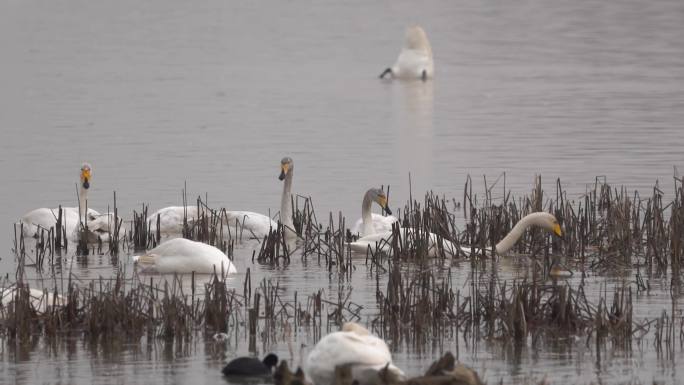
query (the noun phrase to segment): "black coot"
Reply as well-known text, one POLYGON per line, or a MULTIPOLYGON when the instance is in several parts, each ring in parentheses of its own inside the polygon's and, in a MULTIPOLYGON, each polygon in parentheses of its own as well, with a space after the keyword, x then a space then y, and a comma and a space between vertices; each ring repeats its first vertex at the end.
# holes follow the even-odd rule
POLYGON ((278 362, 278 357, 274 353, 269 354, 261 361, 255 358, 249 357, 240 357, 231 361, 222 369, 222 373, 227 376, 240 375, 248 376, 269 375, 272 373, 272 368, 276 366, 278 362))

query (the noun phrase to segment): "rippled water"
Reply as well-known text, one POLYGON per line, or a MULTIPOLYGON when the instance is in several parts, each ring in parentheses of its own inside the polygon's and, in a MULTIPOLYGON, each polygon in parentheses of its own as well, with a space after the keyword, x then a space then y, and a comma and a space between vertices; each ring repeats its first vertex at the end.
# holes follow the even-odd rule
MULTIPOLYGON (((91 162, 95 171, 89 205, 101 210, 112 204, 112 191, 116 190, 118 209, 126 214, 148 202, 153 209, 179 203, 186 180, 190 197, 207 194, 211 206, 275 213, 279 203, 278 161, 287 154, 295 160, 294 192, 312 197, 319 214, 342 211, 348 218, 358 218, 362 193, 370 186, 391 185, 390 204, 401 205, 409 198, 409 172, 414 197, 430 189, 450 197, 460 197, 468 173, 482 187, 484 174, 490 184, 505 171, 507 187, 518 193, 530 191, 534 174, 542 174, 549 189, 558 177, 574 197, 599 175, 630 189, 648 190, 658 179, 666 192, 672 185, 673 166, 683 167, 684 130, 684 3, 677 0, 467 2, 453 1, 372 3, 362 2, 233 2, 131 1, 101 2, 61 0, 47 2, 6 0, 0 3, 0 45, 3 65, 0 74, 0 173, 2 177, 0 218, 9 236, 0 237, 0 273, 13 275, 12 223, 31 208, 74 204, 77 175, 82 160, 91 162), (436 55, 435 82, 382 82, 376 76, 396 59, 406 25, 416 21, 426 29, 436 55)), ((90 349, 80 341, 56 347, 39 345, 23 353, 2 350, 4 379, 14 375, 23 383, 81 383, 151 382, 220 381, 217 371, 224 359, 246 352, 245 342, 225 348, 199 342, 190 351, 179 353, 160 344, 115 347, 109 352, 90 349)), ((662 363, 647 345, 627 358, 618 353, 599 368, 590 353, 562 350, 524 351, 519 359, 501 347, 486 346, 460 358, 486 373, 490 382, 547 375, 556 379, 615 380, 660 378, 673 383, 682 359, 662 363)), ((330 284, 323 268, 295 264, 284 270, 258 273, 279 278, 287 290, 320 288, 330 284)), ((670 307, 669 293, 660 291, 638 302, 640 315, 670 307)), ((433 358, 398 351, 397 362, 414 374, 433 358)), ((361 274, 353 288, 360 301, 375 294, 361 274)), ((78 272, 81 276, 93 278, 111 271, 103 257, 103 266, 78 272)), ((238 269, 254 268, 246 250, 236 258, 238 269)), ((620 277, 599 277, 598 281, 619 282, 620 277)), ((288 357, 287 346, 270 346, 288 357)))

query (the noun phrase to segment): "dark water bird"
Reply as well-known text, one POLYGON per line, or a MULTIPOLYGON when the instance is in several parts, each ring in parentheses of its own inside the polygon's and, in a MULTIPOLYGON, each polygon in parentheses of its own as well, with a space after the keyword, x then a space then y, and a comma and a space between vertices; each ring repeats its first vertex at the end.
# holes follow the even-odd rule
POLYGON ((271 375, 272 371, 272 368, 276 366, 278 362, 278 357, 274 353, 269 354, 261 361, 255 358, 249 357, 240 357, 231 361, 222 369, 222 373, 226 376, 250 376, 271 375))

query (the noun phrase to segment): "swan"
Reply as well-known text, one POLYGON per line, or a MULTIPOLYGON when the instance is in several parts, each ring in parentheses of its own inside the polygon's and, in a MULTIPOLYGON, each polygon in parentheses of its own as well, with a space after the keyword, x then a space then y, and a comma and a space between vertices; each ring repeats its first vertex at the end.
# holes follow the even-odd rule
MULTIPOLYGON (((67 304, 66 298, 60 295, 55 295, 55 293, 47 292, 35 289, 28 289, 29 299, 31 307, 38 313, 44 313, 53 307, 61 307, 67 304)), ((0 292, 1 302, 3 306, 7 306, 14 301, 19 289, 16 287, 11 287, 9 288, 0 288, 0 292)))
POLYGON ((309 354, 305 362, 304 371, 307 377, 316 385, 326 385, 333 384, 335 379, 335 368, 339 366, 348 366, 351 370, 353 379, 357 380, 361 385, 368 384, 380 383, 378 372, 386 368, 386 373, 397 382, 405 379, 404 373, 397 367, 392 364, 392 358, 387 344, 381 339, 370 334, 368 330, 356 323, 349 322, 344 324, 341 331, 330 333, 320 340, 309 354))
POLYGON ((378 188, 371 188, 365 193, 362 204, 362 218, 357 221, 352 232, 364 236, 382 232, 391 231, 393 223, 398 222, 397 218, 391 215, 392 213, 387 204, 387 197, 383 190, 378 188), (377 214, 371 212, 371 206, 374 201, 387 212, 390 216, 384 216, 377 214))
POLYGON ((418 24, 410 27, 406 30, 405 41, 404 45, 395 63, 392 67, 385 69, 379 77, 382 79, 388 74, 393 78, 406 79, 421 79, 425 82, 428 78, 432 78, 434 74, 434 67, 432 49, 425 32, 418 24))
MULTIPOLYGON (((269 216, 249 211, 227 211, 226 214, 228 221, 229 230, 236 234, 241 230, 234 228, 237 221, 243 233, 258 239, 262 239, 278 226, 277 222, 273 221, 269 216)), ((287 238, 291 238, 296 237, 295 229, 293 221, 293 211, 291 201, 291 190, 294 168, 293 160, 289 157, 285 157, 281 159, 281 171, 279 176, 279 180, 284 181, 281 198, 280 213, 280 220, 285 230, 285 234, 287 238)))
MULTIPOLYGON (((226 228, 235 236, 242 235, 248 238, 262 239, 278 226, 277 222, 272 220, 269 216, 249 211, 225 211, 226 228)), ((148 227, 152 232, 156 230, 157 217, 159 216, 159 232, 167 236, 181 234, 183 226, 183 218, 187 217, 188 224, 191 225, 200 217, 196 206, 171 206, 159 210, 147 217, 148 227)), ((294 235, 293 213, 290 198, 294 165, 291 158, 286 157, 281 160, 281 171, 279 179, 284 181, 283 191, 281 199, 280 219, 286 230, 286 236, 294 235)))
POLYGON ((272 371, 272 368, 276 366, 278 362, 278 358, 276 354, 270 353, 261 361, 252 357, 239 357, 229 362, 222 370, 223 375, 227 376, 231 376, 235 375, 240 376, 250 376, 271 375, 272 371))
POLYGON ((140 256, 131 257, 143 273, 158 273, 162 274, 171 273, 189 273, 193 272, 203 274, 219 273, 224 272, 230 274, 238 272, 234 265, 230 260, 222 251, 215 247, 204 243, 192 241, 184 238, 175 238, 166 241, 140 256))
MULTIPOLYGON (((79 207, 62 207, 62 224, 68 237, 73 240, 78 239, 80 222, 84 222, 88 227, 88 240, 91 241, 99 238, 105 241, 109 239, 109 231, 113 228, 114 220, 112 213, 101 214, 94 210, 89 208, 86 210, 88 199, 88 192, 90 187, 92 176, 92 168, 90 164, 84 163, 80 170, 79 199, 79 207)), ((59 208, 50 209, 46 208, 40 208, 31 211, 23 216, 18 223, 24 227, 25 235, 35 237, 39 235, 42 230, 48 230, 56 225, 57 219, 59 215, 59 208)))
MULTIPOLYGON (((495 245, 496 254, 500 255, 504 254, 513 247, 523 234, 526 229, 531 226, 538 226, 547 230, 559 236, 563 235, 559 224, 556 218, 552 214, 544 212, 535 212, 523 217, 503 239, 495 245)), ((368 247, 374 248, 377 244, 382 251, 389 252, 391 246, 387 241, 391 239, 392 235, 392 231, 361 237, 355 242, 351 242, 349 245, 352 251, 365 253, 368 247)), ((439 235, 433 233, 429 233, 429 256, 437 256, 439 235)), ((443 238, 442 243, 445 252, 453 256, 457 256, 457 248, 453 243, 443 238)), ((401 228, 400 232, 403 239, 413 239, 413 229, 409 228, 401 228)), ((472 250, 467 247, 461 247, 462 251, 469 255, 472 250)), ((488 250, 490 254, 492 250, 488 250)))

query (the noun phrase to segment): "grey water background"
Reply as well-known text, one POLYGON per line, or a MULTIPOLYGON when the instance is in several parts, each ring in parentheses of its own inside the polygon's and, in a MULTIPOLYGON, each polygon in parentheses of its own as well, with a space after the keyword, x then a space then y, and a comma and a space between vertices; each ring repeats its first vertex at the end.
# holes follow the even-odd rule
MULTIPOLYGON (((32 1, 4 0, 0 2, 0 202, 0 220, 8 235, 0 238, 0 274, 14 274, 12 223, 32 208, 75 204, 77 173, 83 160, 94 165, 89 206, 104 211, 116 190, 118 209, 128 217, 145 202, 153 209, 181 203, 181 191, 186 181, 190 197, 207 194, 210 206, 270 213, 277 212, 281 187, 277 179, 280 158, 291 155, 295 163, 294 193, 312 197, 318 214, 343 212, 349 221, 359 217, 361 196, 368 187, 391 184, 390 205, 402 206, 409 196, 409 172, 414 197, 428 190, 460 199, 467 174, 483 189, 482 175, 491 182, 505 171, 507 187, 518 193, 530 192, 534 175, 541 174, 550 193, 557 177, 575 198, 599 175, 605 175, 609 183, 648 193, 657 179, 665 192, 671 191, 673 166, 684 167, 684 3, 676 0, 634 1, 539 1, 318 2, 144 1, 32 1), (376 76, 394 62, 401 46, 405 27, 414 22, 424 26, 435 52, 436 74, 433 82, 384 82, 376 76)), ((194 351, 184 355, 160 345, 122 347, 114 353, 89 349, 80 341, 60 347, 38 346, 24 357, 3 352, 2 382, 16 376, 17 383, 146 383, 177 382, 222 383, 218 370, 226 358, 247 352, 244 343, 222 349, 198 341, 194 351)), ((520 360, 511 359, 504 348, 488 346, 461 359, 487 374, 488 381, 516 381, 548 375, 555 380, 612 381, 661 379, 674 384, 683 360, 662 363, 645 345, 645 352, 626 357, 619 354, 600 369, 577 351, 526 352, 520 360)), ((324 287, 329 281, 323 269, 293 265, 284 271, 267 272, 300 290, 324 287)), ((407 351, 394 354, 399 365, 415 374, 432 359, 407 351)), ((639 302, 640 314, 657 313, 671 304, 665 285, 662 293, 639 302)), ((354 288, 357 298, 372 297, 375 289, 359 275, 354 288)), ((109 270, 104 267, 79 273, 93 278, 109 270)), ((239 269, 259 269, 245 258, 236 262, 239 269)))

